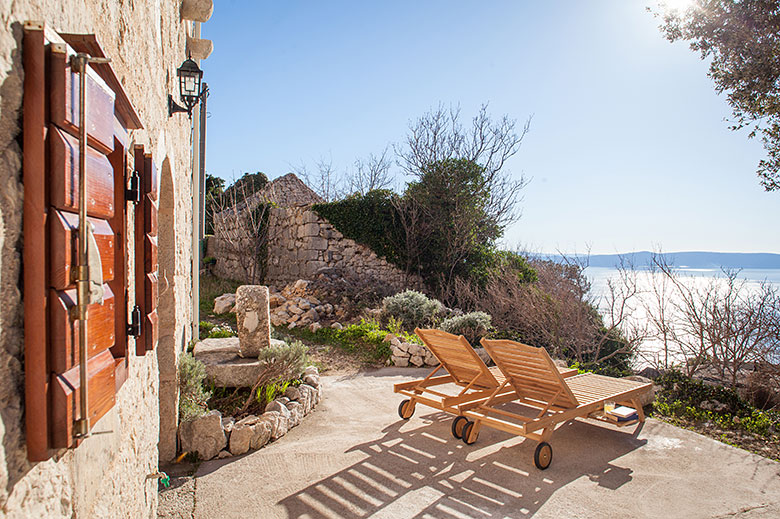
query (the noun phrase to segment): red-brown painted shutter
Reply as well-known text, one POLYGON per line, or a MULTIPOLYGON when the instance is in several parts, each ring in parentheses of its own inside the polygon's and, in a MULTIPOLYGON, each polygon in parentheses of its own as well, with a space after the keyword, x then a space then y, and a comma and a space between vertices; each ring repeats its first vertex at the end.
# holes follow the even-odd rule
MULTIPOLYGON (((57 35, 38 25, 27 23, 25 27, 24 54, 25 73, 24 136, 24 182, 25 194, 24 223, 25 243, 23 252, 25 295, 25 372, 28 456, 33 461, 47 459, 55 449, 76 446, 72 425, 79 416, 78 322, 72 320, 72 310, 78 301, 72 274, 77 266, 79 159, 78 133, 80 128, 78 99, 79 77, 72 72, 67 57, 75 52, 57 35)), ((104 303, 88 306, 88 370, 90 423, 92 427, 115 404, 116 392, 127 374, 127 275, 125 179, 127 162, 127 128, 115 105, 116 87, 112 88, 93 69, 87 78, 88 188, 88 213, 100 255, 104 294, 104 303)))
POLYGON ((157 200, 158 196, 157 189, 158 184, 156 168, 150 154, 145 154, 143 146, 136 146, 134 150, 136 170, 141 177, 140 186, 141 201, 137 204, 135 212, 136 260, 136 303, 141 310, 142 320, 141 333, 136 342, 136 355, 143 355, 156 347, 158 339, 158 268, 157 245, 157 200))

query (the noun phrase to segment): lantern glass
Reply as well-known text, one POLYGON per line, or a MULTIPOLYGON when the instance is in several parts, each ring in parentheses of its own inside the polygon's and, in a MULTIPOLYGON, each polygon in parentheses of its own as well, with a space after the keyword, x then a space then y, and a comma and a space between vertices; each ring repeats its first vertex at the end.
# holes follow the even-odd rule
POLYGON ((200 94, 200 87, 202 72, 195 62, 188 58, 177 71, 180 81, 180 96, 185 103, 189 103, 200 94))

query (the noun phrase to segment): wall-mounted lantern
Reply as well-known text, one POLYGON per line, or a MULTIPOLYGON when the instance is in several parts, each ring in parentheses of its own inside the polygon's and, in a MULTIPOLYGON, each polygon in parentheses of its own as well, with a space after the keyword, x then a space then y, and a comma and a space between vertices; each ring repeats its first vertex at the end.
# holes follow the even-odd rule
POLYGON ((192 110, 199 102, 201 95, 201 81, 203 74, 202 70, 198 66, 196 62, 188 58, 182 64, 177 70, 177 75, 179 79, 179 91, 181 100, 185 106, 178 105, 170 94, 168 99, 169 111, 169 117, 178 112, 187 112, 190 118, 192 117, 192 110))

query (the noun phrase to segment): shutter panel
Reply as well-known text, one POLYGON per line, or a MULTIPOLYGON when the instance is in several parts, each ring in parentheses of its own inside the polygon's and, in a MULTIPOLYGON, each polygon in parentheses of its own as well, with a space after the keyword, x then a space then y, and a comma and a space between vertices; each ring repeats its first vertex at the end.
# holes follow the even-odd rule
MULTIPOLYGON (((30 461, 44 460, 52 455, 53 449, 72 447, 79 443, 73 436, 74 421, 79 418, 80 378, 78 347, 79 322, 72 319, 77 298, 73 277, 78 259, 79 114, 79 78, 71 69, 68 56, 75 52, 56 34, 38 25, 27 23, 25 27, 24 143, 25 243, 23 252, 25 293, 25 372, 28 454, 30 461)), ((100 257, 104 294, 103 304, 92 304, 88 306, 87 329, 88 412, 91 428, 116 403, 116 393, 127 374, 127 273, 125 180, 127 160, 127 120, 137 129, 136 120, 121 111, 114 101, 119 97, 128 102, 109 66, 102 66, 100 75, 90 66, 87 78, 87 112, 84 123, 87 127, 88 214, 100 257), (110 75, 113 81, 106 82, 105 75, 110 75)), ((88 39, 93 47, 86 51, 95 56, 103 56, 93 39, 88 39)))
POLYGON ((136 342, 136 355, 143 355, 156 347, 158 338, 158 318, 157 314, 158 294, 157 212, 157 172, 151 154, 145 154, 143 146, 136 146, 134 151, 136 171, 140 174, 141 202, 136 206, 135 217, 136 241, 136 304, 140 307, 143 318, 141 333, 136 342))

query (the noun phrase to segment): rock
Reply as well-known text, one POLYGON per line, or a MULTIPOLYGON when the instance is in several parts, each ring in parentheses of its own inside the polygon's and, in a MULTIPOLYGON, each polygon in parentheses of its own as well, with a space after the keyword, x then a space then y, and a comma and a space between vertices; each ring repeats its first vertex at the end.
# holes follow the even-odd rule
POLYGON ((236 295, 228 293, 220 296, 215 299, 213 313, 216 314, 223 314, 231 311, 234 307, 236 303, 236 295))
POLYGON ((311 375, 305 375, 303 379, 303 382, 315 388, 318 388, 320 384, 319 376, 317 375, 313 375, 309 374, 311 375))
POLYGON ((428 351, 424 358, 424 361, 427 366, 434 366, 440 363, 439 362, 438 360, 434 355, 429 352, 428 351))
POLYGON ((229 435, 235 422, 235 421, 234 417, 223 417, 221 420, 223 429, 225 430, 226 435, 230 436, 229 435))
POLYGON ((297 327, 298 326, 296 322, 290 322, 287 327, 289 328, 287 329, 293 329, 297 327))
MULTIPOLYGON (((659 388, 659 387, 654 384, 649 392, 643 394, 639 399, 640 405, 643 407, 653 403, 655 399, 655 395, 659 388)), ((643 383, 651 383, 652 385, 652 380, 639 375, 633 375, 626 377, 626 379, 643 383)))
POLYGON ((302 291, 302 292, 306 290, 309 284, 309 282, 308 281, 299 279, 295 283, 293 287, 294 291, 302 291))
POLYGON ((561 359, 553 359, 554 364, 558 367, 567 368, 568 368, 568 364, 565 360, 561 359))
POLYGON ((716 400, 706 400, 701 402, 699 406, 702 409, 710 411, 719 413, 727 411, 729 408, 729 406, 716 400))
POLYGON ((234 455, 240 455, 245 453, 249 450, 251 441, 254 434, 253 428, 249 425, 245 425, 235 424, 231 433, 229 445, 229 451, 234 455))
POLYGON ((290 400, 288 397, 284 396, 280 396, 274 399, 277 401, 286 406, 290 401, 290 400))
POLYGON ((304 414, 310 413, 313 407, 316 390, 307 384, 303 384, 297 388, 296 388, 299 392, 299 397, 297 401, 303 404, 304 414))
POLYGON ((402 349, 398 346, 394 346, 394 345, 390 347, 392 355, 397 356, 408 356, 408 352, 401 350, 402 349))
POLYGON ((343 325, 342 324, 338 322, 335 322, 331 324, 331 328, 334 329, 341 330, 343 329, 343 325))
POLYGON ((292 386, 289 386, 286 390, 284 396, 288 398, 291 401, 297 401, 301 398, 301 394, 300 390, 296 387, 292 386))
POLYGON ((218 459, 222 459, 227 458, 232 456, 232 454, 227 450, 221 450, 217 457, 218 459))
POLYGON ((218 410, 213 410, 205 415, 190 421, 180 424, 179 429, 179 439, 182 452, 198 453, 199 458, 203 460, 208 460, 214 458, 223 449, 227 446, 227 439, 222 425, 221 414, 218 410))
POLYGON ((401 344, 401 340, 394 336, 390 339, 389 343, 390 341, 391 346, 395 346, 399 348, 400 348, 401 344))
POLYGON ((281 402, 277 399, 267 404, 265 408, 265 412, 272 411, 278 412, 281 414, 286 414, 287 409, 284 403, 281 402))
POLYGON ((316 311, 317 310, 311 309, 310 309, 304 313, 302 317, 302 318, 311 322, 315 322, 319 321, 319 316, 316 311))
POLYGON ((269 298, 269 307, 273 309, 278 307, 282 305, 286 302, 286 300, 282 295, 278 294, 272 294, 269 298))
POLYGON ((258 449, 263 447, 270 440, 272 431, 272 424, 268 421, 262 419, 255 424, 251 426, 253 433, 252 439, 250 443, 250 449, 258 449))
POLYGON ((300 424, 304 416, 303 406, 297 402, 291 402, 287 405, 290 412, 290 428, 294 427, 300 424))
POLYGON ((285 407, 283 407, 285 414, 274 411, 264 413, 263 417, 269 414, 273 416, 273 427, 271 431, 271 438, 275 440, 286 434, 289 428, 289 410, 285 407))
POLYGON ((243 358, 257 358, 261 350, 270 346, 270 327, 269 296, 268 287, 259 285, 244 285, 237 288, 236 299, 238 334, 240 346, 239 353, 243 358))
POLYGON ((409 357, 407 356, 391 356, 394 365, 400 367, 408 367, 409 365, 409 357))
POLYGON ((651 367, 647 367, 638 372, 638 375, 644 377, 648 379, 655 379, 661 376, 663 374, 659 370, 651 367))
POLYGON ((304 367, 304 375, 319 375, 318 367, 311 365, 304 367))
POLYGON ((322 325, 318 322, 314 322, 309 326, 309 330, 314 333, 321 329, 322 327, 322 325))
POLYGON ((477 354, 487 366, 491 366, 494 364, 492 359, 484 348, 475 348, 475 351, 477 354))
POLYGON ((419 367, 423 366, 424 362, 423 357, 418 355, 412 355, 410 359, 411 364, 415 365, 415 366, 419 367))
POLYGON ((208 379, 218 387, 252 387, 265 368, 257 358, 240 358, 239 353, 239 340, 236 336, 227 338, 219 338, 205 339, 196 344, 193 352, 196 359, 202 362, 205 366, 208 379))
POLYGON ((287 311, 295 315, 300 315, 305 311, 298 306, 294 304, 291 305, 287 307, 287 311))
POLYGON ((394 334, 390 333, 389 333, 384 337, 383 342, 390 342, 394 339, 398 340, 397 338, 394 334))
POLYGON ((311 296, 313 297, 309 297, 309 301, 311 304, 316 306, 321 305, 321 301, 315 297, 311 296))
POLYGON ((305 312, 306 311, 310 310, 312 306, 311 305, 307 300, 300 298, 299 297, 297 304, 298 307, 305 312))
POLYGON ((248 415, 248 416, 242 419, 235 424, 237 425, 253 425, 260 421, 260 418, 254 415, 248 415))
POLYGON ((421 357, 425 355, 426 349, 419 345, 411 343, 401 343, 401 349, 405 348, 408 353, 412 356, 419 356, 421 357))

